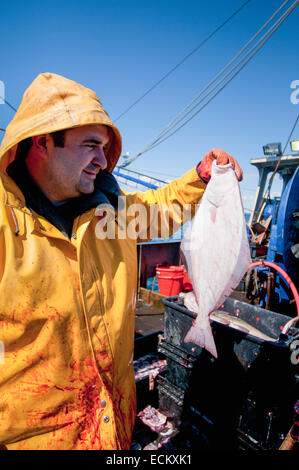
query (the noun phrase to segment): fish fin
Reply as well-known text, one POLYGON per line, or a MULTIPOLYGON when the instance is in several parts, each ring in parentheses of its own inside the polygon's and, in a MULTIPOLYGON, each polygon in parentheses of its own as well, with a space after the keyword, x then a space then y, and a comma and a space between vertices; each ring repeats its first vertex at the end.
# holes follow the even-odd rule
POLYGON ((192 312, 198 312, 198 306, 194 292, 189 292, 185 294, 183 294, 184 304, 185 308, 186 308, 192 312))
POLYGON ((205 325, 205 327, 200 327, 194 324, 188 332, 184 340, 186 343, 190 342, 195 344, 207 350, 216 358, 218 357, 216 347, 211 328, 210 324, 205 325))

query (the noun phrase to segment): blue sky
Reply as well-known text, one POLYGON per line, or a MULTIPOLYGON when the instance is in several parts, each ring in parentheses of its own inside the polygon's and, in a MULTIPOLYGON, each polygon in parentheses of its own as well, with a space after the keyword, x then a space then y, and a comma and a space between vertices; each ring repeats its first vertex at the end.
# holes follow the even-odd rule
MULTIPOLYGON (((233 0, 208 2, 200 0, 166 0, 138 1, 132 0, 80 1, 17 1, 1 5, 1 46, 0 80, 5 84, 5 97, 14 107, 18 107, 25 89, 40 72, 55 72, 77 81, 96 91, 113 120, 194 48, 240 6, 245 0, 233 0)), ((241 72, 211 103, 181 130, 165 142, 136 160, 130 167, 167 179, 181 175, 196 164, 213 147, 222 148, 237 158, 244 171, 244 181, 241 188, 245 207, 251 207, 257 181, 257 171, 250 163, 250 158, 262 156, 262 145, 271 142, 282 142, 283 148, 299 110, 299 104, 291 104, 291 82, 299 79, 298 29, 299 11, 298 6, 261 50, 241 72)), ((249 4, 188 60, 116 123, 123 137, 123 153, 128 152, 133 156, 145 147, 199 92, 231 59, 281 4, 283 0, 251 0, 249 4)), ((14 115, 13 111, 6 105, 0 105, 0 127, 5 127, 14 115)), ((299 138, 298 126, 292 138, 299 138)))

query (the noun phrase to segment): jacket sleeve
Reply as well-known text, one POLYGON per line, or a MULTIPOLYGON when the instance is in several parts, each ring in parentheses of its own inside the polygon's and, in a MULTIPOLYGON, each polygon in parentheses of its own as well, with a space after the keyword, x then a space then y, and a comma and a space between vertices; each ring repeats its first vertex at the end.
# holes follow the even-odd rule
POLYGON ((134 238, 134 232, 137 242, 146 241, 155 238, 167 238, 179 230, 182 225, 193 217, 197 206, 204 192, 206 185, 199 177, 195 167, 180 178, 174 180, 164 187, 156 190, 149 190, 142 193, 139 192, 125 193, 126 216, 127 236, 134 238))

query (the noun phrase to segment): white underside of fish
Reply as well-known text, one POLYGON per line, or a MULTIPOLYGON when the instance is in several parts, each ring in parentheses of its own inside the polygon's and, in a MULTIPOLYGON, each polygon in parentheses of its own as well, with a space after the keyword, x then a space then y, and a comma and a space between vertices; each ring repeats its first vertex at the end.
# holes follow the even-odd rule
POLYGON ((187 334, 184 341, 193 343, 208 350, 213 356, 217 357, 217 352, 210 324, 210 314, 220 306, 228 295, 236 288, 251 263, 250 251, 246 231, 246 222, 238 182, 231 164, 219 166, 214 161, 212 167, 212 175, 193 220, 186 232, 181 245, 181 250, 184 263, 193 286, 195 297, 195 302, 189 298, 189 305, 197 315, 193 325, 187 334), (196 304, 197 310, 193 309, 196 304))

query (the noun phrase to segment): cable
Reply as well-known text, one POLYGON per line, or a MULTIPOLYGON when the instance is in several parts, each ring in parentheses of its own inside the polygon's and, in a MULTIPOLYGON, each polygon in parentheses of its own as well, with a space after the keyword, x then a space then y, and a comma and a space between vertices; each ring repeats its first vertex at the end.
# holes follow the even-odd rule
POLYGON ((2 98, 1 98, 5 103, 6 104, 13 110, 16 112, 17 111, 16 107, 15 109, 14 106, 11 105, 6 99, 2 98))
POLYGON ((268 193, 268 197, 270 197, 270 192, 273 180, 276 173, 281 162, 281 160, 284 155, 288 144, 290 140, 298 122, 299 118, 299 114, 298 114, 296 119, 286 143, 279 160, 278 161, 274 170, 269 180, 268 188, 267 189, 268 193))
MULTIPOLYGON (((16 112, 17 111, 15 107, 14 109, 14 106, 9 103, 4 97, 0 97, 1 100, 6 104, 13 110, 16 112)), ((4 130, 2 129, 0 129, 0 130, 4 130)))
MULTIPOLYGON (((183 127, 199 113, 203 109, 231 82, 235 76, 239 74, 240 72, 247 64, 256 54, 272 35, 276 31, 278 27, 271 32, 271 33, 267 39, 263 41, 257 49, 249 58, 225 84, 208 100, 205 104, 179 127, 175 128, 175 130, 169 134, 165 133, 165 137, 163 139, 159 139, 153 144, 152 144, 148 150, 152 149, 166 140, 181 129, 183 127)), ((185 117, 203 101, 219 84, 223 82, 226 77, 231 74, 232 70, 234 70, 244 59, 249 54, 247 54, 219 83, 208 93, 206 94, 204 98, 191 109, 184 117, 185 117)), ((252 51, 257 47, 255 46, 250 50, 252 51)), ((283 22, 285 18, 284 18, 278 26, 283 22)), ((172 126, 170 130, 176 126, 172 126)), ((183 118, 178 121, 181 122, 183 118)))
POLYGON ((255 211, 254 215, 257 214, 257 218, 256 221, 257 223, 260 219, 262 213, 262 209, 265 202, 265 200, 270 199, 270 192, 272 185, 274 177, 276 173, 281 162, 282 158, 284 155, 288 144, 295 129, 299 119, 299 113, 298 115, 293 126, 285 145, 281 155, 269 180, 267 188, 264 193, 263 197, 262 197, 259 205, 257 210, 255 211))
MULTIPOLYGON (((169 131, 175 127, 175 125, 170 126, 171 123, 175 122, 184 110, 167 126, 165 130, 160 133, 146 148, 130 159, 125 162, 122 166, 125 167, 128 165, 142 154, 152 149, 166 140, 189 122, 194 117, 213 99, 219 94, 245 66, 254 56, 268 40, 285 20, 297 5, 299 0, 296 0, 290 7, 269 29, 262 37, 233 68, 223 79, 219 81, 215 87, 210 92, 206 94, 204 98, 186 113, 184 117, 179 120, 176 124, 182 120, 210 94, 219 84, 223 82, 226 77, 244 61, 247 56, 250 56, 247 60, 223 86, 196 112, 180 126, 176 128, 173 132, 169 133, 169 131)), ((264 25, 242 49, 230 62, 208 85, 185 109, 187 109, 216 79, 232 63, 267 25, 278 13, 289 0, 286 0, 280 7, 264 25)))
MULTIPOLYGON (((176 132, 194 117, 200 111, 229 83, 244 67, 259 50, 272 35, 275 31, 286 18, 291 11, 287 11, 269 30, 257 43, 238 63, 228 74, 226 74, 224 78, 218 82, 212 90, 204 96, 204 98, 199 101, 196 105, 191 108, 191 110, 186 113, 184 117, 185 117, 203 101, 219 84, 223 82, 225 78, 229 76, 233 70, 241 64, 250 53, 254 51, 259 43, 261 43, 260 47, 256 50, 236 73, 232 76, 230 80, 228 80, 222 88, 215 93, 212 97, 205 105, 201 107, 199 111, 192 115, 190 119, 189 119, 181 126, 174 131, 176 132)), ((167 133, 164 130, 155 141, 149 146, 149 150, 155 146, 157 142, 162 143, 166 138, 162 139, 160 138, 167 133)), ((175 127, 174 125, 167 129, 168 132, 175 127)), ((167 136, 168 139, 174 132, 167 136)), ((182 121, 182 117, 178 122, 182 121)), ((187 108, 190 106, 189 104, 187 108)))
POLYGON ((197 51, 213 36, 226 24, 238 13, 252 0, 248 0, 244 3, 230 16, 197 46, 180 61, 152 86, 131 105, 114 120, 115 123, 118 120, 130 110, 146 96, 154 89, 181 65, 192 55, 197 51))
MULTIPOLYGON (((5 98, 1 97, 0 97, 2 101, 6 104, 13 110, 16 112, 18 110, 14 108, 5 98)), ((0 128, 0 131, 5 132, 6 130, 2 128, 0 128)))
MULTIPOLYGON (((16 112, 17 111, 14 107, 14 106, 9 103, 4 97, 0 96, 0 100, 2 101, 2 105, 4 103, 8 105, 10 108, 16 112)), ((6 131, 0 128, 0 130, 5 132, 6 131)), ((3 91, 4 93, 4 90, 3 91)))
MULTIPOLYGON (((285 0, 279 8, 267 21, 253 36, 243 47, 239 52, 208 84, 179 114, 175 117, 157 137, 156 140, 164 135, 167 131, 173 129, 175 121, 179 122, 184 118, 178 119, 183 113, 186 110, 207 90, 226 69, 231 65, 265 28, 273 19, 286 4, 290 0, 285 0)), ((263 39, 268 33, 266 33, 257 43, 254 47, 249 50, 245 56, 241 59, 237 65, 232 68, 230 72, 229 72, 214 86, 210 92, 205 95, 195 106, 191 108, 189 112, 184 115, 186 116, 211 93, 219 84, 223 82, 226 77, 230 75, 233 70, 248 56, 263 39)), ((277 23, 276 23, 268 30, 270 31, 277 23)))
POLYGON ((270 199, 270 192, 272 185, 274 177, 277 171, 285 152, 287 146, 295 129, 299 119, 299 113, 298 115, 293 126, 285 145, 281 155, 269 180, 267 188, 264 193, 263 197, 262 197, 259 205, 257 210, 256 210, 254 215, 257 214, 257 218, 256 221, 257 223, 260 219, 262 213, 262 209, 265 202, 265 200, 270 199))

